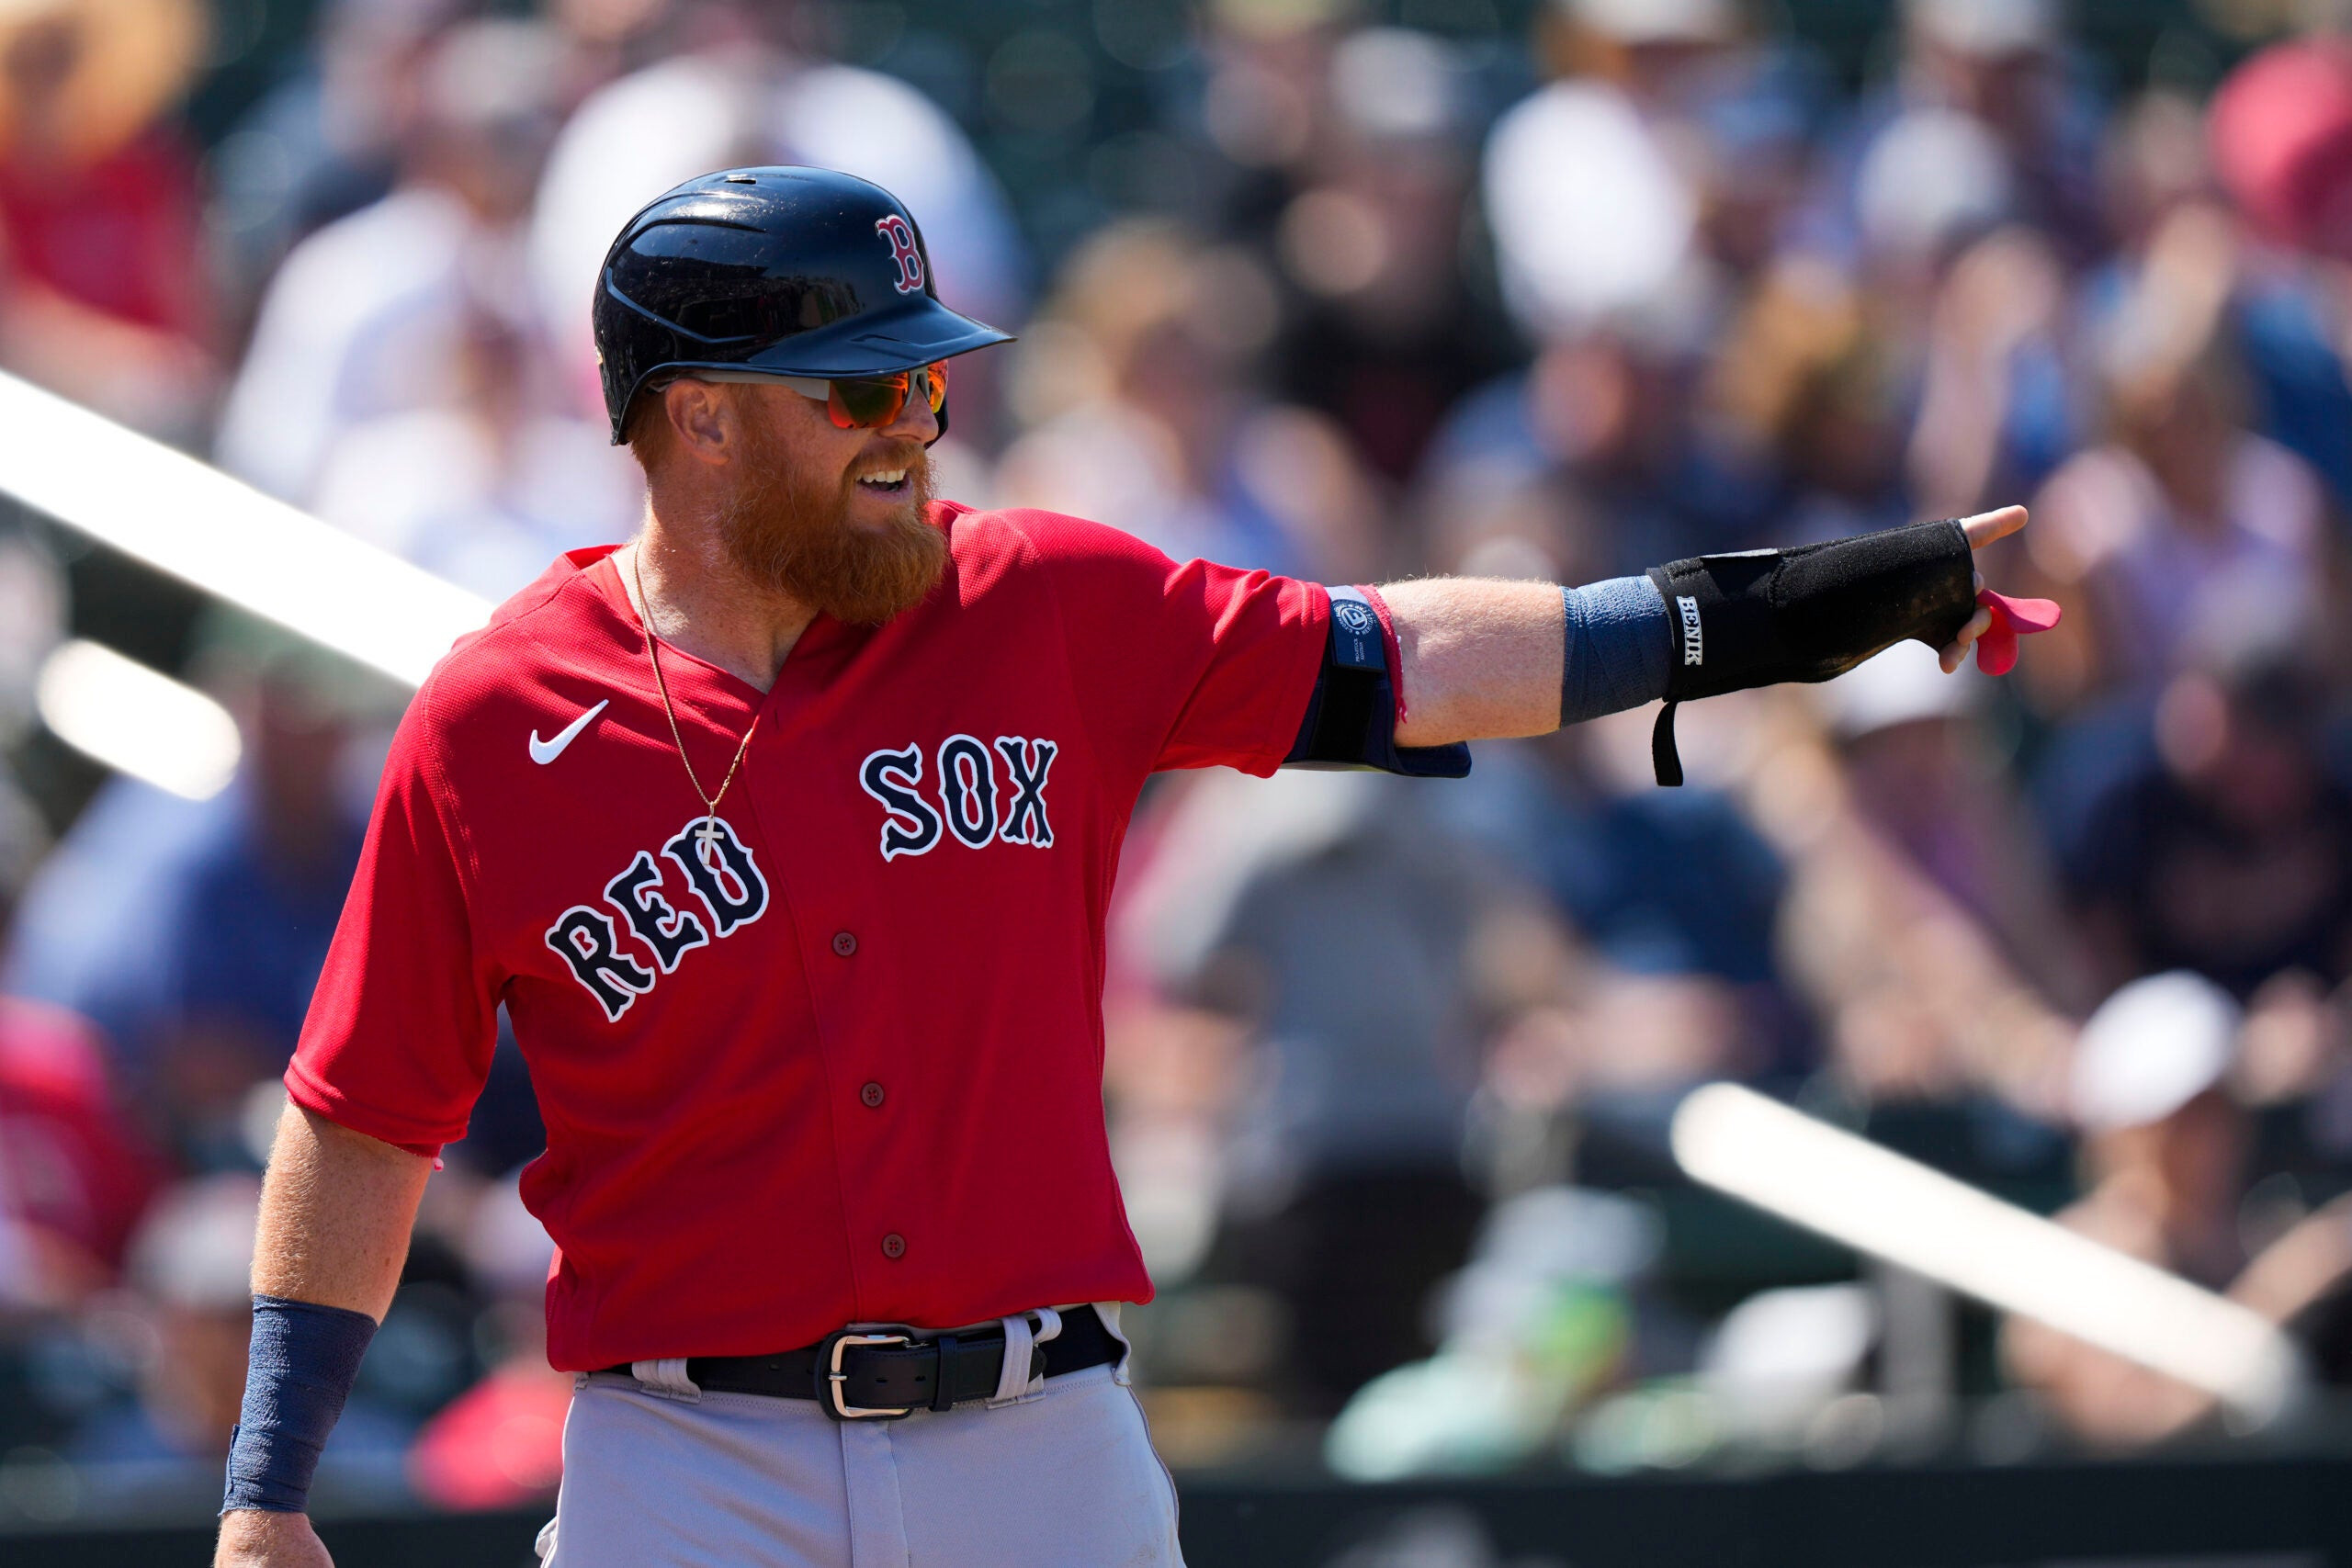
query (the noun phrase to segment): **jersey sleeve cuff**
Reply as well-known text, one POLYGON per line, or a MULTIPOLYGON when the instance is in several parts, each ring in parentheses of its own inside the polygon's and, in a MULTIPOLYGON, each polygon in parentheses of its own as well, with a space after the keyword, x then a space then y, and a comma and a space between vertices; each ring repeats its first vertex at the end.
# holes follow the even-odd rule
POLYGON ((461 1124, 455 1131, 390 1114, 357 1103, 311 1077, 299 1060, 289 1064, 283 1079, 289 1100, 302 1109, 346 1129, 437 1162, 445 1145, 460 1140, 466 1131, 461 1124))
POLYGON ((1330 602, 1328 589, 1320 584, 1295 579, 1292 585, 1300 591, 1296 625, 1300 633, 1288 688, 1294 698, 1285 707, 1290 716, 1287 730, 1241 770, 1254 776, 1268 777, 1279 770, 1295 744, 1298 724, 1307 712, 1322 666, 1324 648, 1330 635, 1330 602))

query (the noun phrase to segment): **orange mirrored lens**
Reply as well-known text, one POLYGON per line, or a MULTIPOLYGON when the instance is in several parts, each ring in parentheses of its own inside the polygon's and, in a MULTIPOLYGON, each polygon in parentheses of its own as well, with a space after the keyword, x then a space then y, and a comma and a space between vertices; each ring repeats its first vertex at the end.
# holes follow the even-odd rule
POLYGON ((828 406, 832 422, 839 428, 882 428, 895 421, 905 405, 910 378, 904 371, 892 375, 831 381, 828 406))
POLYGON ((903 410, 914 374, 924 376, 927 399, 934 415, 944 409, 946 386, 945 362, 936 362, 915 372, 901 371, 880 376, 831 380, 828 400, 829 414, 837 428, 881 429, 896 422, 903 410))

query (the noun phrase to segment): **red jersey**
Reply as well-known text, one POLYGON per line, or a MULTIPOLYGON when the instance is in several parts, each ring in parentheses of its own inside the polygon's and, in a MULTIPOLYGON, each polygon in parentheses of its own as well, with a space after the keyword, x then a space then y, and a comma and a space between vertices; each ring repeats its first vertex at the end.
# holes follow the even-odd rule
POLYGON ((502 1002, 530 1066, 549 1144, 523 1177, 523 1196, 560 1249, 548 1286, 549 1360, 567 1371, 668 1356, 756 1354, 807 1343, 850 1321, 955 1326, 1057 1302, 1148 1299, 1150 1289, 1110 1164, 1101 1099, 1105 910, 1130 810, 1151 771, 1222 764, 1270 773, 1293 744, 1323 656, 1329 599, 1313 584, 1169 558, 1115 529, 1040 512, 980 513, 942 502, 933 519, 951 536, 946 576, 925 602, 876 629, 816 619, 765 693, 673 648, 662 658, 684 743, 706 786, 716 786, 747 727, 758 727, 711 831, 672 739, 636 616, 605 547, 569 554, 452 650, 420 690, 395 739, 357 873, 286 1082, 297 1103, 350 1128, 424 1154, 460 1136, 489 1064, 502 1002))

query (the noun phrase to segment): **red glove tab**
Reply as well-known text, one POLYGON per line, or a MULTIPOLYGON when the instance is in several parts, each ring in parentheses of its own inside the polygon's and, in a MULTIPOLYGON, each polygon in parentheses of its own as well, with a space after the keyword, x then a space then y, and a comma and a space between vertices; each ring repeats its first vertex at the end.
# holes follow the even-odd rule
POLYGON ((1974 643, 1978 667, 1984 674, 1998 676, 2008 672, 2017 662, 2019 635, 2047 631, 2060 623, 2062 611, 2055 602, 2041 599, 2007 597, 1987 589, 1977 592, 1976 604, 1991 612, 1991 625, 1974 643))

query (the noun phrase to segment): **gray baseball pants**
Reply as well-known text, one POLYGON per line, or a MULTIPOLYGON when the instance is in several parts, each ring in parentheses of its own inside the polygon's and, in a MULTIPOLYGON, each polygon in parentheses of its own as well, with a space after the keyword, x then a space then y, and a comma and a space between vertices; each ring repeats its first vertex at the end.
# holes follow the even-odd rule
MULTIPOLYGON (((1000 1390, 998 1398, 893 1421, 834 1422, 812 1401, 695 1390, 673 1361, 638 1363, 635 1376, 582 1374, 567 1420, 559 1513, 539 1537, 544 1568, 1182 1568, 1174 1487, 1153 1449, 1123 1361, 1000 1390)), ((1004 1320, 1016 1343, 1007 1363, 1025 1368, 1033 1320, 1004 1320)), ((1116 1333, 1116 1303, 1097 1306, 1116 1333)))

